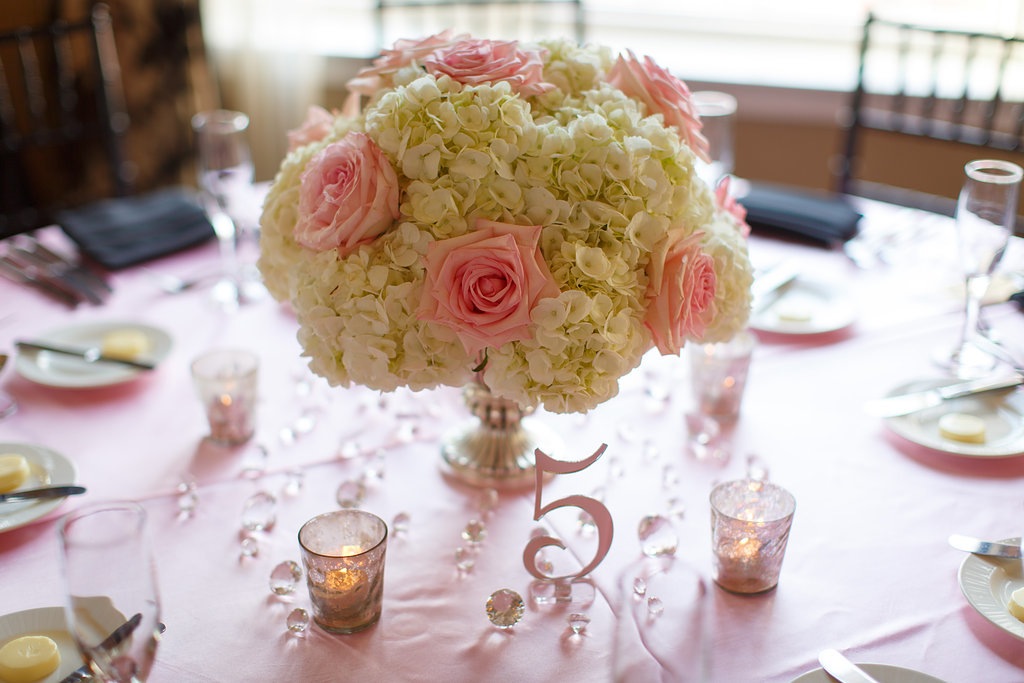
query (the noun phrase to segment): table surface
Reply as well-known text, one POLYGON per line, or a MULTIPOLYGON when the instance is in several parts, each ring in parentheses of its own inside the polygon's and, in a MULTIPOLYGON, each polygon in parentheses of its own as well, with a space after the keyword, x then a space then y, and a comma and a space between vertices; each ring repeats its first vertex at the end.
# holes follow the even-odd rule
MULTIPOLYGON (((947 681, 1024 681, 1024 642, 978 615, 962 594, 956 574, 965 556, 946 544, 952 532, 999 540, 1024 533, 1024 457, 966 458, 923 447, 895 435, 863 405, 905 382, 943 376, 930 357, 957 340, 960 316, 949 219, 866 203, 865 232, 884 235, 913 224, 914 241, 891 246, 886 264, 860 269, 840 251, 754 236, 750 250, 759 268, 789 260, 807 280, 828 284, 847 295, 857 311, 852 326, 810 337, 760 334, 741 418, 724 432, 719 456, 699 458, 688 447, 684 415, 692 409, 686 361, 652 354, 621 383, 620 395, 586 415, 534 415, 564 437, 563 460, 578 460, 607 443, 606 455, 586 471, 554 478, 542 491, 545 502, 577 493, 601 498, 614 518, 611 552, 567 603, 534 604, 522 556, 532 532, 540 526, 564 539, 569 550, 551 558, 560 566, 579 567, 593 557, 597 538, 569 509, 533 521, 534 491, 502 492, 493 511, 479 490, 445 478, 440 466, 439 439, 469 417, 457 389, 380 394, 358 387, 333 389, 307 371, 295 337, 297 325, 288 308, 268 299, 226 313, 211 301, 208 287, 170 296, 156 287, 156 274, 192 275, 217 269, 218 253, 214 243, 111 275, 115 291, 108 304, 70 311, 28 289, 0 280, 0 351, 59 327, 96 322, 139 322, 165 329, 174 343, 159 369, 120 386, 64 390, 35 384, 6 367, 0 385, 21 404, 17 414, 0 422, 0 441, 45 446, 71 459, 87 492, 26 526, 0 534, 0 614, 62 604, 54 525, 60 515, 92 501, 127 498, 139 500, 149 512, 166 626, 151 681, 332 680, 475 681, 623 680, 789 681, 817 667, 817 652, 833 646, 856 660, 916 669, 947 681), (304 587, 284 598, 269 591, 270 571, 283 560, 300 560, 296 534, 305 519, 337 507, 336 490, 349 480, 365 482, 364 508, 390 521, 407 513, 407 528, 392 527, 387 552, 383 617, 359 635, 331 636, 313 627, 302 636, 287 632, 286 617, 294 607, 310 608, 304 587), (728 594, 711 581, 708 493, 714 482, 763 473, 795 494, 797 511, 778 589, 756 597, 728 594), (257 434, 251 443, 232 449, 211 445, 189 374, 189 361, 208 348, 250 347, 261 359, 257 434), (241 513, 246 499, 262 490, 276 496, 276 524, 258 536, 256 557, 241 554, 241 513), (679 540, 674 560, 644 558, 636 531, 645 515, 669 517, 679 540), (489 594, 508 587, 528 598, 523 621, 507 632, 490 625, 483 609, 489 594), (648 576, 647 596, 661 600, 663 612, 655 617, 633 591, 635 577, 648 576), (461 536, 472 519, 484 521, 487 538, 473 546, 461 536), (567 618, 575 612, 590 617, 583 634, 572 635, 567 618), (196 490, 193 514, 182 513, 182 485, 196 490), (457 569, 454 554, 462 546, 475 563, 467 572, 457 569)), ((1011 303, 984 309, 992 332, 1024 356, 1024 317, 1011 303)), ((1019 270, 1021 245, 1016 240, 1007 262, 1019 270)), ((50 228, 44 238, 67 249, 63 235, 50 228)))

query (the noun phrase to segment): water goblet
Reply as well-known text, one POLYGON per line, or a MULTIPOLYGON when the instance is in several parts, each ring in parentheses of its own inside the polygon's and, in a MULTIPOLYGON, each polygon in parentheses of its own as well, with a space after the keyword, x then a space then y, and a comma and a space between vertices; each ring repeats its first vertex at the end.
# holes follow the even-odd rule
POLYGON ((995 367, 996 359, 986 348, 985 340, 978 341, 984 334, 980 324, 981 300, 989 286, 992 276, 1006 249, 1015 224, 1020 186, 1024 170, 1016 164, 1000 160, 974 160, 965 165, 966 178, 959 196, 955 216, 958 250, 965 283, 965 302, 960 343, 949 359, 948 368, 961 379, 987 375, 995 367))
MULTIPOLYGON (((0 390, 0 419, 6 418, 12 415, 17 411, 18 405, 15 399, 3 390, 0 390)), ((9 358, 7 354, 0 354, 0 370, 2 370, 9 358)))
POLYGON ((235 308, 246 300, 238 260, 239 231, 232 209, 232 204, 249 198, 254 175, 254 167, 247 139, 249 119, 245 113, 228 110, 211 110, 197 113, 192 119, 192 127, 196 137, 198 183, 206 210, 219 242, 223 272, 221 279, 213 288, 214 299, 228 308, 235 308))
POLYGON ((146 680, 154 661, 160 629, 160 604, 144 509, 138 503, 115 501, 84 506, 62 518, 58 526, 59 546, 65 601, 67 626, 95 678, 110 683, 140 683, 146 680), (125 636, 113 645, 109 624, 112 613, 118 615, 119 632, 125 636))
POLYGON ((710 163, 699 161, 696 166, 698 174, 711 188, 715 188, 722 178, 733 173, 735 158, 735 121, 738 104, 735 97, 727 93, 716 91, 694 91, 692 95, 692 100, 702 123, 702 133, 708 142, 710 163))

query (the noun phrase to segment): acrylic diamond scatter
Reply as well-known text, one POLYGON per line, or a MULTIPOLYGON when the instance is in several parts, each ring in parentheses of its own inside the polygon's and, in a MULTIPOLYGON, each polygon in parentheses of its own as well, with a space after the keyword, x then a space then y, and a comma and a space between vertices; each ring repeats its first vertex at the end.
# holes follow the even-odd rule
POLYGON ((270 588, 273 593, 277 595, 287 595, 292 593, 297 585, 302 579, 303 572, 299 564, 290 560, 279 563, 272 571, 270 577, 270 588))
POLYGON ((478 499, 478 506, 482 515, 486 517, 498 506, 499 500, 499 494, 497 490, 492 488, 488 488, 481 492, 478 499))
POLYGON ((263 531, 270 530, 276 522, 276 498, 271 494, 265 491, 260 491, 248 498, 243 505, 242 520, 242 526, 246 529, 253 531, 263 531))
POLYGON ((486 604, 486 612, 489 620, 496 626, 506 629, 515 626, 521 619, 524 613, 525 605, 521 595, 511 589, 501 589, 491 594, 486 604))
POLYGON ((662 515, 651 515, 641 519, 638 528, 638 537, 641 543, 642 552, 649 557, 674 556, 678 546, 678 537, 670 520, 662 515))
POLYGON ((346 480, 340 484, 336 492, 336 498, 338 505, 342 508, 357 508, 362 503, 366 491, 365 486, 362 482, 353 480, 346 480))
POLYGON ((659 617, 664 611, 664 605, 661 599, 656 597, 648 597, 647 602, 647 610, 650 617, 659 617))
POLYGON ((461 572, 468 572, 472 570, 475 565, 475 557, 471 551, 462 547, 456 549, 454 554, 456 567, 461 572))
POLYGON ((647 584, 645 579, 641 577, 636 577, 633 582, 633 591, 634 595, 638 597, 642 597, 646 594, 647 590, 647 584))
POLYGON ((462 538, 472 544, 478 544, 483 542, 487 535, 486 527, 483 522, 474 519, 469 521, 462 532, 462 538))
POLYGON ((305 609, 299 608, 295 608, 287 615, 286 623, 288 630, 294 633, 301 633, 305 632, 309 624, 309 614, 305 609))
POLYGON ((567 618, 569 627, 573 634, 582 634, 590 623, 590 618, 584 614, 576 613, 572 613, 567 618))
POLYGON ((410 518, 411 520, 409 513, 405 512, 399 512, 392 518, 392 531, 397 536, 406 534, 409 530, 410 518))
POLYGON ((259 544, 257 539, 250 535, 245 535, 240 539, 241 555, 244 558, 253 558, 259 556, 259 544))

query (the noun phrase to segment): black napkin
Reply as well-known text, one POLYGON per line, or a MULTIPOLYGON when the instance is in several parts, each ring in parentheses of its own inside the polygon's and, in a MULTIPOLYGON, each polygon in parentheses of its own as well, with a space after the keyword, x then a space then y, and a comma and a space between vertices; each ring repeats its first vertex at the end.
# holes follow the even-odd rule
POLYGON ((194 192, 176 187, 123 198, 107 199, 61 212, 57 215, 57 222, 82 251, 107 269, 116 270, 141 263, 197 245, 213 237, 214 231, 194 192))
POLYGON ((861 214, 853 208, 847 197, 837 194, 828 194, 768 183, 750 182, 748 193, 737 200, 747 209, 747 221, 754 233, 794 236, 818 243, 829 245, 845 241, 855 235, 861 214))

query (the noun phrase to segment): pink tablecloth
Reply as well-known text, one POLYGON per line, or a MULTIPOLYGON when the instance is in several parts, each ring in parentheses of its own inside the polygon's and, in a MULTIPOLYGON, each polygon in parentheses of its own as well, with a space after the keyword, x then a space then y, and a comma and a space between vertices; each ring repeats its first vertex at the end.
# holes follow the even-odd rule
MULTIPOLYGON (((846 291, 856 304, 857 320, 847 329, 806 338, 764 335, 756 354, 741 420, 727 433, 730 459, 704 462, 686 454, 683 414, 691 407, 685 361, 653 356, 622 382, 620 395, 586 416, 537 415, 566 438, 565 459, 580 459, 607 442, 606 456, 586 472, 558 477, 543 490, 546 502, 572 493, 601 496, 616 521, 611 553, 592 575, 595 597, 568 605, 530 605, 521 623, 507 633, 491 626, 483 610, 488 594, 503 587, 531 593, 521 553, 533 529, 533 493, 503 493, 495 510, 482 511, 479 491, 446 480, 439 470, 439 436, 466 417, 457 389, 380 395, 358 388, 330 388, 306 371, 295 339, 296 323, 286 309, 268 300, 225 315, 202 288, 171 297, 158 291, 152 271, 189 275, 217 265, 213 244, 114 276, 115 294, 107 305, 68 311, 32 291, 0 280, 0 350, 13 353, 13 341, 67 325, 98 321, 139 321, 170 332, 174 348, 155 373, 128 384, 102 389, 61 390, 28 382, 8 366, 0 384, 20 402, 20 412, 0 423, 0 441, 44 445, 72 459, 88 492, 40 520, 0 535, 0 614, 61 603, 54 531, 57 516, 87 502, 111 498, 139 498, 149 512, 156 547, 166 629, 153 682, 270 680, 523 681, 625 680, 788 681, 816 667, 816 654, 825 647, 839 648, 857 660, 913 668, 948 681, 1024 681, 1024 643, 979 616, 960 592, 956 571, 965 556, 946 545, 951 532, 998 538, 1021 535, 1024 518, 1024 458, 965 458, 931 450, 894 436, 862 404, 909 380, 939 376, 930 352, 955 341, 959 316, 950 273, 925 257, 871 270, 857 269, 839 252, 755 238, 751 250, 760 265, 790 258, 804 273, 846 291), (284 618, 293 607, 309 607, 302 587, 289 600, 272 596, 268 586, 270 570, 282 560, 298 560, 297 529, 310 516, 337 507, 335 492, 342 481, 370 477, 363 506, 388 520, 407 512, 408 530, 393 533, 388 546, 384 614, 379 624, 358 636, 329 636, 314 628, 303 638, 287 633, 284 618), (742 476, 752 467, 765 470, 797 498, 797 511, 780 584, 769 594, 747 597, 728 594, 711 583, 707 495, 714 481, 742 476), (188 375, 189 360, 208 348, 227 345, 251 347, 262 357, 258 434, 250 446, 227 451, 204 443, 205 423, 188 375), (664 576, 651 579, 648 596, 661 598, 665 611, 655 618, 632 593, 633 578, 645 570, 636 531, 641 518, 654 513, 670 516, 680 538, 675 560, 664 576), (244 501, 258 490, 277 496, 276 525, 259 537, 259 555, 241 558, 240 523, 244 501), (460 533, 473 518, 483 518, 488 530, 467 572, 456 570, 455 550, 469 546, 460 533), (180 514, 178 488, 184 482, 196 483, 197 503, 192 517, 180 514), (591 618, 583 635, 572 636, 566 618, 575 611, 591 618)), ((544 519, 572 550, 558 562, 585 564, 594 553, 595 538, 569 513, 544 519)), ((1024 317, 1008 303, 986 309, 993 330, 1019 352, 1024 351, 1024 317)))

